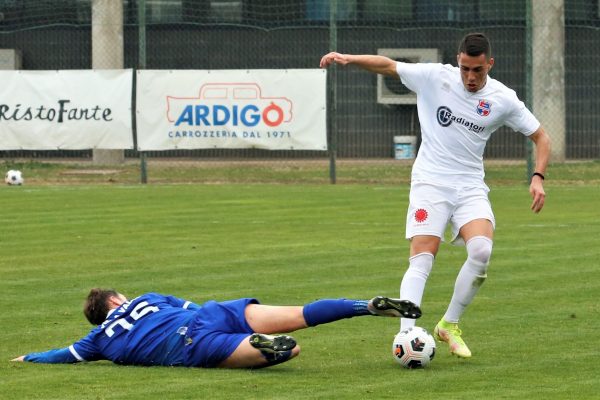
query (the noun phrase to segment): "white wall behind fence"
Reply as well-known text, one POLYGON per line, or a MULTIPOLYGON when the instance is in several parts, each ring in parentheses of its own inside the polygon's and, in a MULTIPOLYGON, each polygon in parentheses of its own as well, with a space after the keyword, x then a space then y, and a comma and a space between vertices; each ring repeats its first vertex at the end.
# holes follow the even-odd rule
POLYGON ((42 150, 63 149, 70 150, 93 149, 133 149, 133 139, 131 109, 132 84, 133 72, 129 70, 70 70, 48 71, 0 71, 0 150, 42 150))
POLYGON ((200 70, 137 70, 136 114, 138 150, 192 149, 209 148, 256 148, 276 150, 326 150, 326 72, 318 69, 291 69, 287 70, 220 70, 216 71, 200 70))

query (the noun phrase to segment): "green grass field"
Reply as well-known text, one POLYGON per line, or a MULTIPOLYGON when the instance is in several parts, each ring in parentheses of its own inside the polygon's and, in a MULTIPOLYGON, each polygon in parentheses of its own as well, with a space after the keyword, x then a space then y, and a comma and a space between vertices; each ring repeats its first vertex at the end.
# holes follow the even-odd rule
MULTIPOLYGON (((489 171, 492 201, 498 222, 489 278, 461 322, 465 338, 475 356, 469 360, 455 359, 442 344, 431 366, 423 370, 404 370, 391 358, 391 343, 399 322, 388 318, 355 318, 295 333, 303 353, 289 363, 263 370, 210 370, 160 367, 123 367, 104 362, 73 365, 40 365, 8 361, 23 353, 67 346, 90 330, 80 310, 85 296, 92 286, 113 287, 131 297, 151 290, 199 301, 254 296, 269 304, 300 304, 327 297, 369 298, 378 294, 395 296, 407 264, 408 244, 403 237, 408 191, 407 184, 370 183, 379 172, 365 172, 367 177, 349 178, 340 171, 340 177, 359 184, 213 184, 143 185, 99 182, 61 185, 44 183, 43 175, 60 177, 59 167, 30 164, 25 187, 0 187, 0 288, 3 311, 0 315, 0 399, 367 399, 399 398, 438 399, 599 399, 600 385, 598 374, 600 311, 600 278, 598 237, 600 233, 600 166, 599 162, 555 167, 554 180, 548 178, 546 207, 540 215, 531 214, 527 186, 500 168, 489 171)), ((464 248, 443 245, 427 286, 420 325, 431 330, 445 310, 457 272, 464 259, 464 248)))

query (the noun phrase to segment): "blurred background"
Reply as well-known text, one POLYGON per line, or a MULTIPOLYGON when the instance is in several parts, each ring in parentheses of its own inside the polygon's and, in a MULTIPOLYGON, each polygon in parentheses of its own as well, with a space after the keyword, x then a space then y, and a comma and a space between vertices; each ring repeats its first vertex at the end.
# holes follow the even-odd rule
MULTIPOLYGON (((502 0, 493 2, 480 0, 155 0, 0 0, 0 64, 3 69, 41 70, 126 68, 143 69, 265 69, 318 68, 320 57, 330 51, 360 54, 383 54, 395 59, 412 62, 441 62, 455 65, 458 42, 467 33, 480 30, 489 36, 495 61, 491 76, 510 86, 542 122, 553 141, 553 163, 600 159, 600 100, 598 94, 600 87, 600 0, 502 0)), ((328 70, 328 151, 274 151, 255 149, 214 149, 176 150, 140 153, 134 150, 34 151, 0 151, 0 159, 7 163, 49 160, 74 161, 98 165, 117 165, 132 164, 152 178, 152 169, 165 164, 175 168, 188 168, 190 164, 219 167, 244 162, 267 162, 265 168, 292 169, 314 164, 334 181, 348 168, 363 164, 378 165, 383 169, 411 163, 420 141, 419 127, 414 96, 398 81, 381 78, 358 69, 337 66, 328 70)), ((521 178, 526 179, 526 169, 531 167, 531 148, 524 136, 502 127, 492 137, 486 149, 485 160, 524 168, 521 178)), ((194 175, 186 175, 185 180, 195 181, 194 175)))

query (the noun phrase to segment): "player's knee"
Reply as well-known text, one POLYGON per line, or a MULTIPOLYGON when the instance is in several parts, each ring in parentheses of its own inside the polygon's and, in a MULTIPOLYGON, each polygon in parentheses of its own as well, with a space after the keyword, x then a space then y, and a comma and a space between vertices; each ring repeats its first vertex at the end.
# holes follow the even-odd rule
POLYGON ((411 254, 415 254, 415 257, 421 254, 426 253, 430 254, 435 257, 439 249, 441 239, 437 237, 433 236, 416 236, 411 238, 410 247, 411 254))
POLYGON ((489 238, 484 236, 475 236, 468 241, 466 245, 468 256, 471 259, 486 266, 488 265, 491 257, 493 245, 493 241, 489 238))
POLYGON ((299 355, 301 350, 300 344, 299 346, 298 343, 294 349, 293 348, 291 354, 290 359, 295 357, 299 355))
POLYGON ((434 261, 434 254, 426 252, 422 252, 413 256, 409 258, 409 270, 425 279, 428 277, 432 269, 434 261))

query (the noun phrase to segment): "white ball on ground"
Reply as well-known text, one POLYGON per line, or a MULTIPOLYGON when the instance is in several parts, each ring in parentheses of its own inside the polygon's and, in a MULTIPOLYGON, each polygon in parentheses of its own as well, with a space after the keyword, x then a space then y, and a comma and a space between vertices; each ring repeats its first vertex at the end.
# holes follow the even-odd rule
POLYGON ((400 332, 395 336, 392 347, 392 353, 395 360, 400 364, 406 368, 423 368, 430 364, 435 355, 436 346, 434 338, 423 328, 415 326, 404 330, 400 332))
POLYGON ((5 178, 5 183, 9 185, 21 185, 25 182, 24 181, 21 171, 17 170, 10 170, 6 173, 5 178))

